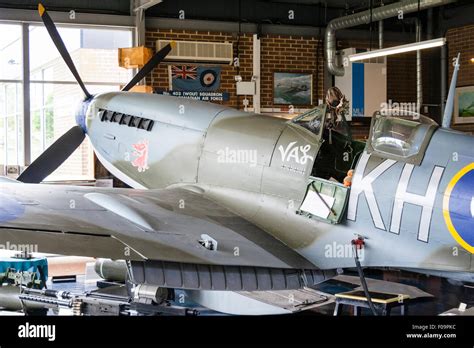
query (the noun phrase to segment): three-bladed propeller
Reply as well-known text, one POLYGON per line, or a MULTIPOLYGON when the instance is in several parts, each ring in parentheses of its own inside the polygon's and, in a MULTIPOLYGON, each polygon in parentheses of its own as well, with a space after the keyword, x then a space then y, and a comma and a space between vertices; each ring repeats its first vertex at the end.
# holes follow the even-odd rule
MULTIPOLYGON (((81 144, 85 137, 85 115, 87 108, 93 97, 87 90, 59 34, 55 25, 42 4, 38 4, 38 11, 49 34, 60 54, 79 85, 85 94, 85 98, 79 108, 79 112, 76 116, 77 125, 73 127, 58 139, 41 154, 18 178, 19 181, 27 183, 39 183, 57 169, 81 144)), ((158 65, 172 49, 174 42, 172 42, 154 54, 152 58, 144 65, 132 79, 121 91, 127 91, 131 89, 158 65)))

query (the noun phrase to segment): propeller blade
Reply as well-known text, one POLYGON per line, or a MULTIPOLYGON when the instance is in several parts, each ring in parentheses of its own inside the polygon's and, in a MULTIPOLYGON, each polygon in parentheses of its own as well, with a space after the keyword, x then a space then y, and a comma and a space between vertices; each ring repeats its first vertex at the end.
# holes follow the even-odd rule
POLYGON ((128 91, 133 87, 151 72, 166 56, 175 46, 177 44, 173 41, 167 45, 153 55, 153 56, 138 72, 125 87, 122 88, 122 91, 128 91))
POLYGON ((57 169, 81 144, 85 137, 84 132, 80 126, 74 126, 67 132, 58 139, 39 156, 16 180, 26 183, 39 183, 57 169))
POLYGON ((68 52, 60 36, 54 23, 47 12, 43 5, 40 2, 38 5, 38 11, 47 30, 51 38, 63 59, 71 72, 74 76, 77 82, 85 94, 87 99, 90 99, 92 96, 87 90, 73 62, 71 57, 68 52))

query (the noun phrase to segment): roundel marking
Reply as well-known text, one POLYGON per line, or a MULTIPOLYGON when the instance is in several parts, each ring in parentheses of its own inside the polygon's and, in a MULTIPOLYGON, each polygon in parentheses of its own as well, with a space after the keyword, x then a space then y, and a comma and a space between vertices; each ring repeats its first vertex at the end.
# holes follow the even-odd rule
POLYGON ((460 170, 450 181, 446 189, 443 200, 443 215, 448 229, 455 240, 469 252, 474 253, 474 163, 471 163, 460 170))
POLYGON ((201 75, 201 85, 205 87, 212 87, 216 81, 217 80, 217 76, 215 72, 212 70, 205 70, 201 75))

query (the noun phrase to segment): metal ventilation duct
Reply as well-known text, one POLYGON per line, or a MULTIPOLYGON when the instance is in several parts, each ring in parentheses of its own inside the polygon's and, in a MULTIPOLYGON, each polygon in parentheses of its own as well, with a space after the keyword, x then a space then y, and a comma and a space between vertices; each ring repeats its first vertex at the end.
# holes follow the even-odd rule
MULTIPOLYGON (((361 12, 351 15, 345 17, 337 18, 329 22, 326 30, 325 51, 325 56, 327 63, 327 67, 330 73, 339 76, 344 76, 344 67, 337 65, 335 56, 336 52, 336 37, 335 32, 338 30, 370 23, 371 17, 370 10, 361 12)), ((372 10, 372 21, 374 22, 397 16, 402 12, 404 15, 418 11, 418 9, 423 10, 455 2, 457 0, 404 0, 388 5, 383 6, 372 10)))

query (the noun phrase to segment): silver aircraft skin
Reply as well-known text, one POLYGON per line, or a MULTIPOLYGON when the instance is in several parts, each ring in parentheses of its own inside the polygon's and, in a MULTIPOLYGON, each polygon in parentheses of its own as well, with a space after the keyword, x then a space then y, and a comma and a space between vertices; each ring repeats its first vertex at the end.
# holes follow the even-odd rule
MULTIPOLYGON (((474 282, 474 137, 438 126, 420 116, 420 122, 389 116, 375 116, 367 145, 345 139, 340 142, 351 152, 331 152, 339 135, 325 134, 326 107, 320 107, 290 121, 241 111, 219 105, 166 96, 126 92, 157 64, 165 52, 159 52, 123 90, 91 96, 82 85, 86 96, 76 116, 77 125, 50 147, 17 180, 0 179, 0 244, 17 246, 34 245, 41 252, 129 260, 130 281, 206 294, 206 303, 219 303, 215 308, 232 313, 245 313, 230 302, 234 291, 260 291, 298 288, 329 279, 337 269, 355 267, 351 242, 358 238, 364 241, 360 262, 365 267, 390 267, 443 276, 469 282, 474 282), (134 189, 83 187, 37 184, 55 169, 81 142, 87 134, 99 160, 109 171, 134 189), (353 169, 351 188, 347 188, 340 181, 341 170, 334 172, 347 154, 346 169, 353 169), (319 121, 319 126, 307 128, 305 116, 319 121), (324 168, 324 178, 317 177, 324 168)), ((66 61, 67 53, 45 9, 40 5, 39 12, 52 38, 66 61)), ((266 310, 251 309, 253 314, 268 314, 266 310)))

